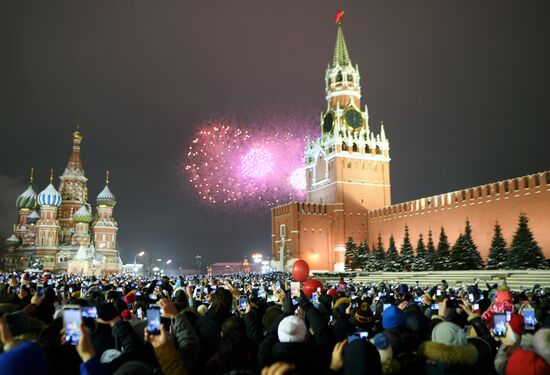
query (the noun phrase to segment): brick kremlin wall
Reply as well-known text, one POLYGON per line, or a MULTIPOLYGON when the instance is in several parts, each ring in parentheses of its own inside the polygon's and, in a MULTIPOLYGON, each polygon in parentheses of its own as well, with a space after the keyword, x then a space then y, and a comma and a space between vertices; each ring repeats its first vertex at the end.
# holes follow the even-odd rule
POLYGON ((509 245, 517 226, 519 214, 523 212, 527 215, 533 233, 546 258, 550 258, 550 171, 521 177, 402 203, 368 212, 369 242, 373 243, 380 232, 386 248, 391 234, 395 237, 396 245, 400 246, 404 233, 404 225, 408 225, 412 243, 414 247, 421 232, 426 239, 429 229, 433 232, 434 242, 437 246, 440 228, 444 227, 451 245, 455 242, 460 232, 464 230, 465 220, 469 219, 472 227, 474 240, 482 256, 486 258, 494 231, 494 225, 497 220, 501 224, 504 237, 509 245))

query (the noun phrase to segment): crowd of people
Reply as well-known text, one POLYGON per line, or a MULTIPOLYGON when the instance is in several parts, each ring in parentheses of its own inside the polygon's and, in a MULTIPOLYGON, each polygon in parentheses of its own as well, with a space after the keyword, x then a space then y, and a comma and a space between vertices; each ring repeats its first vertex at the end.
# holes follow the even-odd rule
POLYGON ((535 286, 527 290, 512 291, 505 285, 483 285, 476 279, 471 284, 449 286, 444 279, 438 285, 424 286, 399 284, 383 281, 373 284, 364 284, 342 279, 336 283, 327 283, 313 292, 297 289, 289 274, 274 272, 262 274, 242 274, 148 278, 130 275, 101 277, 42 273, 0 273, 0 374, 72 374, 93 375, 118 374, 326 374, 330 373, 388 375, 413 374, 444 375, 458 374, 519 375, 550 375, 550 290, 535 286))

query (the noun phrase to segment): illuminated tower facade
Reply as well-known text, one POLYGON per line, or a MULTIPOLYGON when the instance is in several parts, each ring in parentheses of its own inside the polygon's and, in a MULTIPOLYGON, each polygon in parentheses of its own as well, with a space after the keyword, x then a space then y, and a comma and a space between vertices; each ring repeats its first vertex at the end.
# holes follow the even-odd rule
POLYGON ((107 273, 112 270, 120 268, 120 260, 116 246, 118 227, 117 223, 113 217, 113 209, 116 204, 116 200, 109 187, 109 173, 107 170, 106 179, 106 183, 104 188, 97 197, 96 204, 97 214, 92 224, 93 234, 93 241, 97 252, 105 257, 107 273))
POLYGON ((37 222, 36 227, 36 255, 53 255, 57 253, 59 244, 60 225, 58 219, 58 210, 62 201, 61 195, 55 188, 52 183, 53 181, 53 169, 50 178, 50 184, 41 192, 38 195, 37 201, 40 206, 40 218, 37 222))
POLYGON ((77 123, 77 130, 73 133, 72 142, 73 140, 72 151, 69 160, 63 174, 60 178, 60 183, 59 190, 62 197, 62 203, 59 210, 60 236, 60 243, 68 245, 72 243, 71 238, 74 232, 74 224, 73 215, 85 204, 89 210, 87 183, 87 179, 85 176, 80 154, 80 147, 83 137, 79 130, 79 126, 77 123))
POLYGON ((375 209, 391 204, 389 165, 389 142, 386 137, 383 124, 380 127, 380 133, 375 135, 369 128, 367 104, 361 110, 361 92, 359 68, 353 65, 345 41, 342 25, 343 12, 339 12, 336 17, 337 31, 336 43, 332 61, 327 68, 325 76, 325 98, 327 103, 326 110, 321 113, 321 136, 308 144, 305 154, 308 202, 345 204, 346 210, 375 209))

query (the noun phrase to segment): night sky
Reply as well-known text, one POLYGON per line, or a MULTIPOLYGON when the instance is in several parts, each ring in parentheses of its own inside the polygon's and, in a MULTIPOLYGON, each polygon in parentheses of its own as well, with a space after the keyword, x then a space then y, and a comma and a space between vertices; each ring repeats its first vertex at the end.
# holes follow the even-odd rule
POLYGON ((365 1, 72 1, 4 1, 0 8, 0 234, 7 237, 17 217, 15 199, 26 187, 29 167, 37 168, 37 193, 47 185, 50 166, 60 175, 68 160, 76 118, 80 119, 83 141, 82 156, 92 203, 103 185, 105 169, 111 170, 111 188, 118 201, 114 214, 119 223, 119 246, 124 263, 131 261, 138 249, 145 248, 182 265, 200 251, 208 262, 238 260, 255 250, 270 254, 270 208, 263 208, 243 216, 236 210, 219 210, 197 204, 178 169, 197 125, 215 116, 231 114, 260 116, 291 111, 316 116, 327 107, 324 98, 324 71, 332 57, 336 34, 334 15, 338 8, 345 8, 344 31, 352 62, 360 65, 363 100, 369 107, 371 129, 378 133, 378 123, 383 120, 390 143, 392 195, 395 203, 550 169, 550 158, 547 145, 550 129, 550 1, 365 1))

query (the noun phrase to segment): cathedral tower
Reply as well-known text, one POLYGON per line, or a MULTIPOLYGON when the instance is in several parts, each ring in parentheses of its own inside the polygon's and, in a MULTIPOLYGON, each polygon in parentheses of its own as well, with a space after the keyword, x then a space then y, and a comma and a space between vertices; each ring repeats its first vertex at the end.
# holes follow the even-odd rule
POLYGON ((40 206, 40 218, 37 222, 36 227, 36 245, 37 255, 51 255, 57 253, 59 242, 59 235, 60 227, 58 219, 58 209, 61 204, 62 197, 52 184, 53 180, 53 169, 50 176, 50 184, 41 192, 38 195, 37 201, 40 206))
POLYGON ((60 243, 70 245, 74 227, 73 215, 79 210, 82 205, 86 205, 89 210, 87 183, 87 179, 85 176, 80 155, 80 147, 83 137, 79 130, 79 125, 77 122, 77 128, 73 135, 73 141, 72 152, 63 174, 60 178, 61 182, 59 188, 62 198, 62 203, 59 210, 59 222, 61 227, 60 236, 60 243))
POLYGON ((344 204, 347 210, 354 212, 366 209, 380 208, 391 204, 389 166, 389 142, 385 135, 383 123, 380 127, 380 133, 376 135, 369 129, 367 105, 361 110, 360 105, 361 93, 359 69, 357 65, 353 66, 343 33, 342 22, 343 11, 339 11, 336 16, 337 30, 336 44, 332 61, 327 68, 325 76, 325 90, 327 105, 325 112, 321 114, 321 136, 308 144, 305 154, 308 203, 329 203, 344 204))

